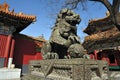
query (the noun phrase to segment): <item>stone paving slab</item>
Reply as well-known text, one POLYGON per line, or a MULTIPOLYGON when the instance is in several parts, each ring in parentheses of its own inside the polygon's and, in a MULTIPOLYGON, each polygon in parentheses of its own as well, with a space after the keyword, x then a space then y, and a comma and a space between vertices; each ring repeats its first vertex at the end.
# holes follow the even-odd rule
POLYGON ((19 78, 15 79, 0 79, 1 80, 22 80, 19 78))
POLYGON ((6 68, 0 68, 0 80, 8 80, 13 79, 11 80, 15 79, 19 79, 20 78, 21 70, 21 69, 16 68, 12 69, 6 68))

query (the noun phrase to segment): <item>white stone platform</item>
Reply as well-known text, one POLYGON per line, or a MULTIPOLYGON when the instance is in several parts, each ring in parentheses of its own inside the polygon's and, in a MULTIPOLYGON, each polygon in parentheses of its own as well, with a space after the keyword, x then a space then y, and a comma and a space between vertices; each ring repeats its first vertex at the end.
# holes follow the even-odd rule
POLYGON ((16 68, 12 69, 6 68, 0 68, 0 80, 13 79, 21 78, 20 77, 21 73, 21 69, 16 68))

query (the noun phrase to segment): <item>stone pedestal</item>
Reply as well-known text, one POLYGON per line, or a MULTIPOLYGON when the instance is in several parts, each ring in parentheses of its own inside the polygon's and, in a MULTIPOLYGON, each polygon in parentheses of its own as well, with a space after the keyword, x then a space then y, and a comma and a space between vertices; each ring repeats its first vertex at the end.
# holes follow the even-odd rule
POLYGON ((54 59, 52 60, 40 60, 32 61, 30 62, 29 69, 30 75, 34 77, 35 78, 43 79, 48 80, 91 80, 91 78, 96 76, 101 78, 103 71, 104 73, 104 68, 107 68, 107 73, 108 71, 108 66, 107 62, 103 61, 94 60, 86 59, 54 59))
POLYGON ((17 68, 13 69, 3 68, 0 68, 0 80, 13 79, 11 80, 20 78, 21 70, 22 69, 15 69, 17 68))

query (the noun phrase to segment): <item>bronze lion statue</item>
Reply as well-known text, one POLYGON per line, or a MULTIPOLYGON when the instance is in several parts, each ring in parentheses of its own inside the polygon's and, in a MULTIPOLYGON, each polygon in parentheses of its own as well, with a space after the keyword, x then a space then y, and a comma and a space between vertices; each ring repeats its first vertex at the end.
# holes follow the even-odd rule
POLYGON ((80 42, 80 38, 77 35, 77 27, 76 25, 80 23, 81 20, 79 15, 73 12, 72 10, 68 9, 62 9, 58 15, 55 25, 52 29, 52 33, 50 38, 48 42, 44 44, 44 45, 41 50, 44 59, 57 59, 72 58, 78 58, 83 56, 83 53, 84 49, 81 44, 80 42))

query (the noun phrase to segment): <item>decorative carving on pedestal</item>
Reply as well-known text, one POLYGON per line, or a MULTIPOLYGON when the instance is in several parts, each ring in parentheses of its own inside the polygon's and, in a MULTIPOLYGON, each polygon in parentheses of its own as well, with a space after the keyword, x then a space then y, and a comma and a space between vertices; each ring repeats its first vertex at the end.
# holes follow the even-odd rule
POLYGON ((43 79, 48 80, 90 80, 94 77, 96 76, 100 78, 101 78, 102 74, 103 71, 104 73, 104 68, 105 66, 108 70, 108 66, 107 62, 103 61, 84 59, 80 58, 82 59, 78 58, 80 59, 54 59, 48 60, 32 61, 30 62, 30 66, 28 67, 30 67, 29 71, 30 69, 30 74, 33 76, 37 76, 38 78, 42 80, 42 79, 45 80, 43 79), (92 75, 95 74, 95 76, 92 75), (100 65, 102 66, 99 66, 100 65))

